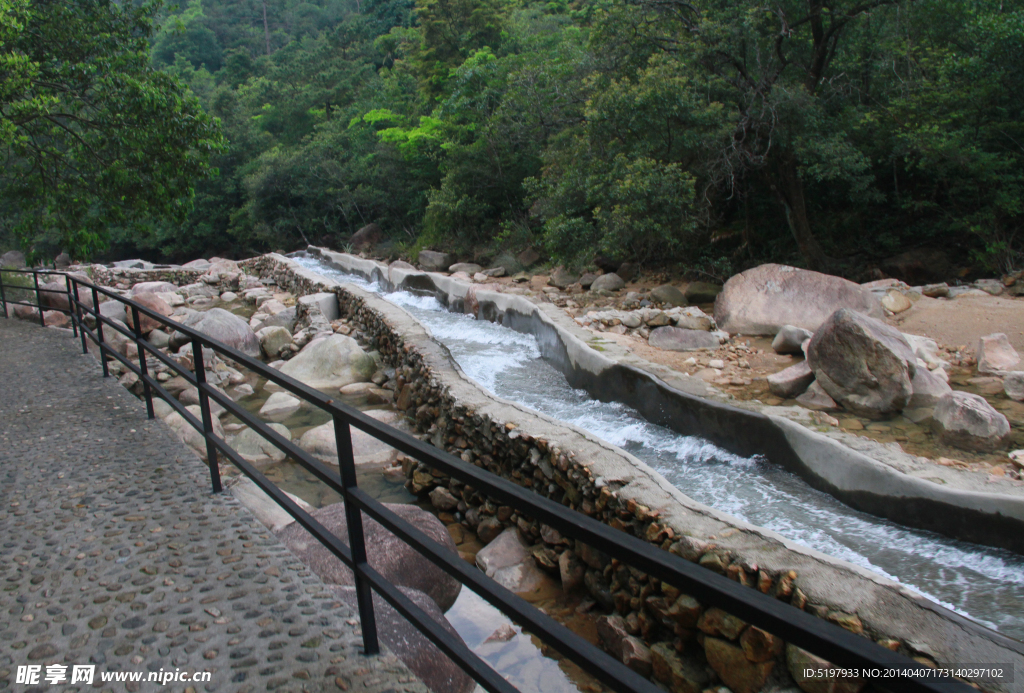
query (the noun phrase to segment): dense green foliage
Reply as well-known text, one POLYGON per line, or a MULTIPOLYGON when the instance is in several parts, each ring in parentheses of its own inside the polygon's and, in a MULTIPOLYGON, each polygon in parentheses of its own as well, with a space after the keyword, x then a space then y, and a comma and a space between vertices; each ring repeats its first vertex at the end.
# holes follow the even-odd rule
POLYGON ((106 0, 0 0, 0 147, 4 163, 0 176, 0 232, 49 259, 63 248, 84 257, 107 245, 112 227, 137 233, 155 218, 181 222, 187 218, 194 181, 210 174, 209 159, 223 144, 217 128, 185 86, 149 65, 149 36, 156 7, 123 5, 106 0))
MULTIPOLYGON (((393 252, 435 247, 483 257, 534 244, 556 261, 582 267, 601 254, 720 276, 754 262, 780 260, 855 274, 883 258, 914 247, 936 247, 989 272, 1020 264, 1024 209, 1024 4, 1021 0, 596 0, 185 0, 170 1, 151 40, 151 64, 189 85, 208 113, 220 121, 230 146, 213 160, 221 175, 198 184, 188 220, 153 213, 148 233, 124 226, 111 252, 183 259, 203 254, 289 249, 311 242, 343 248, 354 231, 373 221, 380 225, 393 252)), ((0 0, 11 5, 0 31, 6 32, 27 0, 0 0)), ((0 68, 17 74, 17 62, 0 68)))

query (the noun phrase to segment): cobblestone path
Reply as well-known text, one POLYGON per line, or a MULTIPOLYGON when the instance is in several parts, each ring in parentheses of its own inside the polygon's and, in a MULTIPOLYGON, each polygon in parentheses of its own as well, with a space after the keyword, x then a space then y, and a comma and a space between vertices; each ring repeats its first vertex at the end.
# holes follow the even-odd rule
POLYGON ((0 318, 0 691, 291 691, 422 692, 426 690, 394 656, 364 657, 356 614, 329 594, 317 576, 311 573, 229 494, 211 495, 206 466, 180 443, 162 422, 146 420, 144 404, 101 372, 94 357, 81 355, 80 344, 66 332, 0 318), (149 672, 210 672, 209 682, 146 682, 149 672), (105 672, 142 672, 142 682, 101 682, 105 672), (18 666, 39 665, 37 684, 16 683, 18 666), (93 683, 71 683, 75 665, 95 665, 93 683), (54 665, 67 666, 62 683, 47 683, 47 671, 60 672, 54 665))

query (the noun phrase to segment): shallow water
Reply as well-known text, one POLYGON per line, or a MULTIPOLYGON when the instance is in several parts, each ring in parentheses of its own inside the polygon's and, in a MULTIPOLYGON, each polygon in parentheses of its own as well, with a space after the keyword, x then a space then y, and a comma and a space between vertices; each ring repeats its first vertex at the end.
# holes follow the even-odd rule
POLYGON ((948 607, 1015 638, 1024 640, 1024 557, 1004 550, 984 547, 909 528, 849 508, 827 494, 812 489, 798 477, 758 457, 741 459, 697 437, 685 436, 648 422, 627 405, 595 401, 587 392, 572 388, 562 374, 542 358, 535 338, 495 324, 447 311, 436 299, 403 292, 385 293, 379 285, 327 267, 312 258, 299 258, 298 263, 325 276, 370 290, 407 310, 430 329, 435 339, 446 346, 465 373, 493 393, 584 429, 641 458, 689 497, 814 549, 861 566, 899 582, 948 607))

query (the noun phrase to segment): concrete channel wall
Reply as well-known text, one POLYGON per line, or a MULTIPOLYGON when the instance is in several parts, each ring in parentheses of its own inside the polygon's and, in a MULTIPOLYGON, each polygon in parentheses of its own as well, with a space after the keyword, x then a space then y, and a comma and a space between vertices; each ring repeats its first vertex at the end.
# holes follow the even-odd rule
MULTIPOLYGON (((341 314, 359 323, 397 375, 396 405, 415 419, 422 437, 462 458, 613 526, 899 651, 942 664, 1007 662, 1024 672, 1024 645, 965 619, 872 572, 793 543, 770 531, 750 525, 688 498, 640 460, 582 430, 491 395, 464 374, 426 328, 400 308, 354 286, 326 279, 277 254, 248 260, 248 268, 299 295, 324 292, 336 294, 341 314)), ((724 446, 742 454, 761 451, 780 464, 816 467, 853 451, 828 450, 835 442, 792 423, 697 399, 633 367, 613 362, 588 346, 548 306, 536 305, 520 296, 483 291, 441 275, 428 274, 311 248, 321 259, 341 270, 384 281, 393 287, 433 294, 454 310, 470 308, 481 316, 536 335, 546 356, 560 366, 576 387, 601 383, 602 398, 637 400, 672 395, 676 402, 645 412, 657 421, 679 416, 689 428, 718 442, 736 436, 743 439, 724 446)), ((582 582, 597 602, 619 614, 663 661, 701 645, 711 663, 726 661, 735 671, 762 681, 803 659, 795 647, 778 656, 775 673, 735 655, 739 630, 704 628, 717 614, 700 606, 702 622, 677 608, 685 601, 675 588, 609 562, 607 557, 577 543, 568 554, 583 570, 582 582)), ((411 463, 406 473, 417 493, 442 485, 467 502, 466 522, 510 524, 514 516, 454 481, 411 463)), ((542 564, 552 536, 526 517, 516 522, 542 564)), ((986 684, 986 690, 1012 691, 1014 684, 986 684)), ((839 474, 836 485, 851 481, 839 474)))

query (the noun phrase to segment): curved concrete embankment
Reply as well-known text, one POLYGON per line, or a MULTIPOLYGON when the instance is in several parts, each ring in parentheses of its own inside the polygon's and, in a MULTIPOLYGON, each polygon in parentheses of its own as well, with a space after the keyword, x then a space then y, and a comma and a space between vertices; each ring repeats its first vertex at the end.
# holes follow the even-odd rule
MULTIPOLYGON (((544 357, 557 365, 573 386, 584 389, 597 399, 627 403, 651 421, 685 435, 698 435, 733 453, 744 456, 760 454, 801 477, 816 489, 829 493, 851 507, 913 527, 933 531, 962 540, 1024 553, 1024 495, 989 493, 935 483, 903 473, 867 455, 782 416, 736 407, 699 394, 707 391, 703 383, 641 360, 614 344, 602 344, 600 352, 587 345, 588 334, 553 304, 536 304, 522 296, 474 288, 479 316, 536 336, 544 357)), ((431 294, 453 310, 464 312, 466 295, 473 285, 443 275, 389 267, 377 262, 312 247, 309 251, 341 270, 384 281, 393 288, 431 294)))
MULTIPOLYGON (((776 580, 794 570, 806 609, 823 616, 834 612, 856 613, 867 635, 875 640, 898 639, 903 653, 924 653, 941 663, 1006 662, 1024 672, 1024 645, 960 616, 875 573, 788 541, 774 532, 748 524, 689 499, 642 461, 578 428, 493 396, 464 374, 424 326, 399 307, 354 286, 331 281, 280 256, 266 256, 265 263, 275 265, 279 276, 289 275, 293 290, 336 292, 340 301, 358 305, 362 315, 373 314, 396 336, 389 348, 398 354, 415 354, 453 404, 448 414, 454 419, 490 422, 499 435, 506 429, 544 444, 544 449, 565 451, 584 474, 576 477, 584 497, 604 499, 619 512, 633 502, 657 512, 657 522, 673 530, 675 536, 726 557, 725 562, 754 574, 767 573, 776 580)), ((605 398, 625 392, 635 399, 672 391, 680 409, 665 408, 658 416, 684 416, 686 424, 720 440, 741 424, 757 430, 745 432, 737 453, 787 451, 793 458, 816 457, 836 442, 810 431, 800 432, 793 423, 696 398, 629 364, 618 364, 590 348, 544 306, 533 305, 522 296, 479 291, 477 297, 490 314, 523 331, 535 329, 546 355, 559 362, 575 382, 615 371, 619 383, 604 392, 605 398), (813 441, 810 453, 799 447, 813 441), (760 443, 777 447, 755 448, 760 443)), ((454 309, 461 309, 469 287, 448 277, 388 268, 381 264, 323 251, 322 258, 343 270, 382 279, 397 287, 432 292, 454 309)), ((993 684, 985 689, 1012 692, 1014 684, 993 684)))

